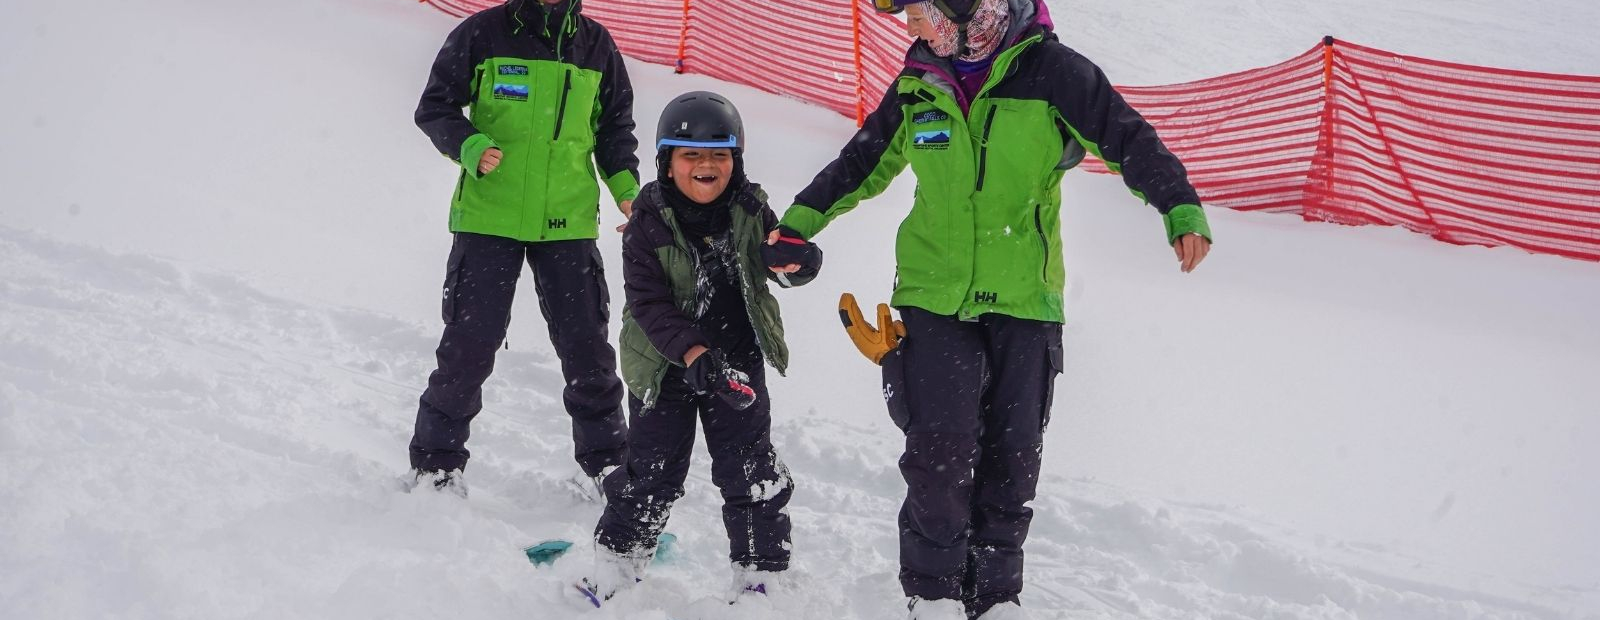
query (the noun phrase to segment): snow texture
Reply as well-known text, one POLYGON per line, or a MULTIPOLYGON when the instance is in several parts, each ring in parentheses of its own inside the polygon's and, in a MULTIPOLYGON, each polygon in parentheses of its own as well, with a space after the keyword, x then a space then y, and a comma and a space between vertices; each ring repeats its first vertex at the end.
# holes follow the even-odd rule
MULTIPOLYGON (((533 568, 518 550, 549 537, 587 541, 600 508, 576 497, 561 380, 529 282, 522 284, 511 332, 472 435, 471 498, 400 491, 413 415, 438 336, 438 291, 449 243, 445 204, 456 174, 411 125, 411 109, 451 18, 399 0, 149 1, 139 3, 13 2, 0 5, 0 333, 0 612, 6 618, 577 618, 569 584, 594 558, 584 542, 555 567, 533 568)), ((1031 537, 1024 604, 1039 619, 1351 619, 1600 618, 1600 451, 1592 384, 1600 369, 1600 266, 1511 250, 1451 247, 1397 230, 1310 225, 1291 218, 1212 211, 1219 244, 1197 274, 1179 275, 1156 217, 1110 177, 1070 174, 1063 194, 1068 289, 1067 368, 1059 384, 1031 537)), ((680 538, 678 555, 589 619, 659 620, 904 618, 896 577, 899 437, 883 411, 877 374, 840 332, 834 303, 845 290, 874 305, 890 293, 893 233, 914 188, 905 178, 819 236, 829 264, 810 287, 780 292, 794 360, 788 378, 773 377, 774 441, 794 480, 795 568, 731 608, 719 501, 702 448, 668 527, 680 538)), ((1574 0, 1528 4, 1453 1, 1099 3, 1052 0, 1063 37, 1129 85, 1191 79, 1283 60, 1329 33, 1400 52, 1526 69, 1600 74, 1599 5, 1574 0)), ((851 136, 851 122, 823 109, 633 62, 642 132, 673 93, 718 89, 743 108, 749 135, 748 173, 783 205, 851 136)), ((620 300, 618 213, 605 208, 602 246, 620 300)))

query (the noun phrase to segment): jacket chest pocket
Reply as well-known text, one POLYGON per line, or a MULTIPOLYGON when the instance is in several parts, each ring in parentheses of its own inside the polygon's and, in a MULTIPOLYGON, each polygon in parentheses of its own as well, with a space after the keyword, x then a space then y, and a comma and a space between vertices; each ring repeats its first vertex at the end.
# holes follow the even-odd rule
POLYGON ((534 100, 536 94, 534 68, 529 61, 505 58, 492 58, 479 65, 476 76, 476 88, 472 119, 477 128, 500 141, 506 141, 509 137, 519 135, 528 130, 531 120, 527 115, 528 107, 534 100))
POLYGON ((931 190, 938 187, 940 196, 958 190, 963 181, 970 182, 970 173, 963 174, 970 151, 966 121, 929 102, 904 107, 904 151, 906 159, 917 178, 919 186, 931 190))
POLYGON ((974 129, 973 144, 976 153, 977 177, 976 189, 988 193, 999 193, 1008 200, 1024 200, 1062 165, 1064 144, 1056 128, 1053 113, 1043 101, 1004 99, 990 99, 975 107, 971 122, 974 129))

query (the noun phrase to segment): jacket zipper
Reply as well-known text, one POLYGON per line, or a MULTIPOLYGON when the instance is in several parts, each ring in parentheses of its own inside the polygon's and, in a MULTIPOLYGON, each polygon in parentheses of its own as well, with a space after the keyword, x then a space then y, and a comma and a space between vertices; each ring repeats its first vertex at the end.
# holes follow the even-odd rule
POLYGON ((979 166, 976 184, 976 191, 982 191, 985 182, 988 145, 990 133, 996 114, 996 108, 991 106, 988 111, 984 126, 980 143, 979 162, 979 166))
POLYGON ((1043 264, 1041 276, 1044 281, 1048 281, 1048 267, 1050 262, 1049 245, 1046 235, 1042 228, 1042 205, 1036 204, 1034 216, 1037 234, 1041 241, 1043 257, 1043 264))
POLYGON ((459 202, 461 199, 464 187, 465 177, 466 179, 467 171, 464 167, 460 172, 455 194, 455 201, 459 202))
POLYGON ((571 86, 571 71, 569 70, 564 73, 564 84, 563 89, 558 106, 558 113, 555 126, 553 139, 559 139, 561 132, 569 94, 571 86))

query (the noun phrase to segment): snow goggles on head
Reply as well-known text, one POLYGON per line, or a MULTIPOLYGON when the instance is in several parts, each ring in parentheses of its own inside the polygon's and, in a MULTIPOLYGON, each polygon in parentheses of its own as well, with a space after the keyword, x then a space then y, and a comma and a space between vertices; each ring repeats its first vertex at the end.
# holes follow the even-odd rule
MULTIPOLYGON (((971 11, 965 14, 956 11, 944 0, 873 0, 874 7, 879 13, 890 14, 896 14, 901 13, 906 5, 918 2, 925 1, 932 5, 953 21, 959 24, 965 24, 972 18, 971 11)), ((977 1, 972 2, 972 9, 976 9, 977 1)))

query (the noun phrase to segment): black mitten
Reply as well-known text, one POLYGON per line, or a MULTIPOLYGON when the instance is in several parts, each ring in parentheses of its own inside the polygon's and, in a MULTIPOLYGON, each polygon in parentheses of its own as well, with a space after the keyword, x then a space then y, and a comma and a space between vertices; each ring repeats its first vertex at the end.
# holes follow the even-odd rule
POLYGON ((789 274, 777 274, 777 280, 786 287, 800 286, 810 282, 819 274, 823 259, 823 253, 817 245, 804 239, 792 229, 780 225, 777 229, 779 236, 775 244, 761 244, 762 261, 768 268, 782 268, 795 263, 800 266, 799 271, 789 274))
POLYGON ((695 359, 685 372, 685 381, 694 392, 699 395, 714 394, 736 409, 743 410, 751 406, 758 399, 755 390, 751 387, 748 375, 728 365, 722 352, 716 349, 710 349, 695 359))

